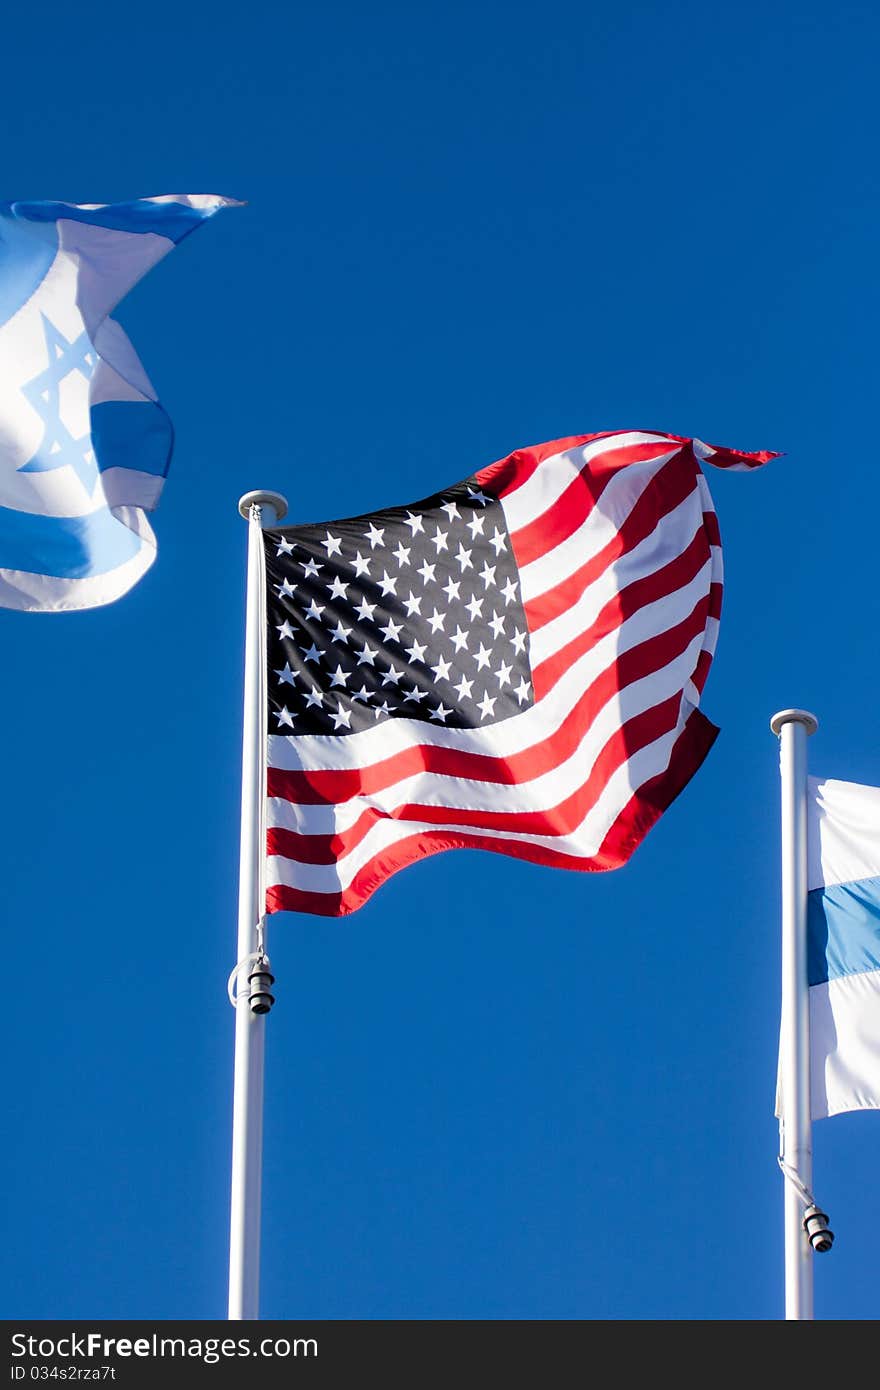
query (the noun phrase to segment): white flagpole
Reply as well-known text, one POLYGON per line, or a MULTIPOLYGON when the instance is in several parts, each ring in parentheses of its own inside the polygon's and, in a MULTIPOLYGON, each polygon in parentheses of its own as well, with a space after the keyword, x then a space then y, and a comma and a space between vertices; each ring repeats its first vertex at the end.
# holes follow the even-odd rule
POLYGON ((263 938, 265 859, 266 706, 265 701, 265 570, 262 527, 275 525, 287 513, 287 501, 277 493, 256 490, 240 498, 239 511, 249 521, 246 614, 239 895, 237 963, 229 982, 237 985, 235 1038, 228 1319, 235 1320, 259 1318, 259 1286, 265 1015, 272 1001, 267 989, 271 981, 263 938))
POLYGON ((813 1250, 803 1223, 812 1186, 812 1134, 810 1104, 810 1025, 807 959, 807 738, 817 730, 818 720, 808 711, 790 709, 777 712, 771 720, 771 729, 780 739, 782 880, 782 999, 780 1041, 782 1116, 782 1162, 784 1166, 785 1314, 786 1320, 813 1320, 813 1250))

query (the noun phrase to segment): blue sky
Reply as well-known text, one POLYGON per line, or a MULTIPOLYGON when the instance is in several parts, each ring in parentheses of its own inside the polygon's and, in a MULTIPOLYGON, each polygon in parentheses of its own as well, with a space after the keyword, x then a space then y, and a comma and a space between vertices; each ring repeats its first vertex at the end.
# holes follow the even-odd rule
MULTIPOLYGON (((136 289, 119 312, 177 428, 176 456, 156 522, 159 560, 137 589, 109 608, 59 617, 1 612, 8 987, 1 1187, 7 1206, 0 1303, 7 1318, 221 1318, 225 1314, 233 1020, 224 989, 235 951, 245 536, 236 500, 259 485, 286 493, 292 521, 314 521, 419 499, 522 445, 613 427, 658 429, 786 456, 753 475, 709 477, 725 546, 725 612, 703 708, 723 731, 705 766, 622 871, 584 877, 464 851, 406 869, 346 921, 279 915, 270 926, 278 1000, 268 1032, 262 1314, 271 1318, 778 1319, 783 1309, 782 1200, 773 1112, 779 997, 778 773, 769 715, 797 703, 820 716, 809 754, 814 773, 878 784, 875 413, 877 212, 875 63, 880 21, 873 5, 562 4, 539 5, 187 7, 19 9, 5 18, 3 197, 107 201, 167 192, 217 192, 249 200, 201 229, 136 289)), ((816 1264, 817 1318, 875 1319, 880 1116, 862 1112, 815 1126, 815 1186, 838 1240, 816 1264)))

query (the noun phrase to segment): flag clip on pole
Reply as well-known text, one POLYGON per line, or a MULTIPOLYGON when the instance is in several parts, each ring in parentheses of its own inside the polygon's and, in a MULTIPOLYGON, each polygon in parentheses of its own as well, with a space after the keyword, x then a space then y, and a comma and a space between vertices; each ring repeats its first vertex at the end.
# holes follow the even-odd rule
POLYGON ((787 709, 774 714, 769 725, 780 741, 781 810, 782 965, 780 1048, 780 1076, 782 1152, 780 1162, 784 1177, 785 1287, 785 1316, 788 1321, 813 1319, 813 1282, 812 1251, 831 1248, 827 1220, 812 1200, 812 1141, 810 1088, 810 1014, 807 951, 807 739, 819 726, 814 714, 798 709, 787 709))
POLYGON ((266 703, 265 694, 265 560, 261 528, 276 525, 287 513, 287 500, 277 493, 262 490, 247 493, 239 501, 239 512, 249 522, 247 577, 237 963, 229 979, 229 993, 236 1010, 235 1033, 228 1318, 233 1321, 259 1318, 259 1288, 265 1017, 274 1001, 270 988, 273 982, 264 940, 265 876, 266 703), (241 985, 246 973, 247 987, 241 985))

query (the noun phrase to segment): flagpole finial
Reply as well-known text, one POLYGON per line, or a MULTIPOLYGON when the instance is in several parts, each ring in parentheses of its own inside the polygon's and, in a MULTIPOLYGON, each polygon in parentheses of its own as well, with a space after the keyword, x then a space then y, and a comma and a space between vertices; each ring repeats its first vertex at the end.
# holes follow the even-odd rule
POLYGON ((258 489, 244 494, 239 500, 238 509, 243 518, 247 520, 250 516, 250 509, 256 505, 266 509, 271 509, 273 514, 268 524, 273 525, 280 521, 287 515, 288 509, 287 499, 282 495, 271 490, 258 489))
POLYGON ((804 726, 808 737, 818 730, 818 719, 811 712, 797 708, 788 708, 780 711, 773 715, 770 721, 770 728, 775 735, 779 736, 784 725, 791 722, 800 723, 804 726))

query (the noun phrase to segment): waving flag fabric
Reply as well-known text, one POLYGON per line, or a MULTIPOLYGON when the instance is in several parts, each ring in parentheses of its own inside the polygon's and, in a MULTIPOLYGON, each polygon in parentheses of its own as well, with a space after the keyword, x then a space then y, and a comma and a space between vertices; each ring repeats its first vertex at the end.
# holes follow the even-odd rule
POLYGON ((134 284, 202 221, 234 200, 208 195, 172 195, 111 205, 23 202, 0 204, 0 606, 37 611, 90 608, 118 598, 140 578, 155 558, 155 539, 145 513, 157 505, 172 451, 173 429, 128 338, 109 314, 134 284))
POLYGON ((808 952, 811 1034, 811 1112, 813 1120, 851 1110, 880 1108, 880 788, 833 780, 810 779, 808 826, 808 952))
POLYGON ((749 470, 774 456, 717 449, 680 437, 648 431, 570 437, 519 451, 424 501, 352 519, 265 531, 268 627, 268 907, 339 916, 358 908, 390 874, 417 859, 453 847, 480 848, 579 871, 620 866, 700 765, 718 731, 697 709, 715 645, 722 591, 720 538, 700 461, 749 470))

